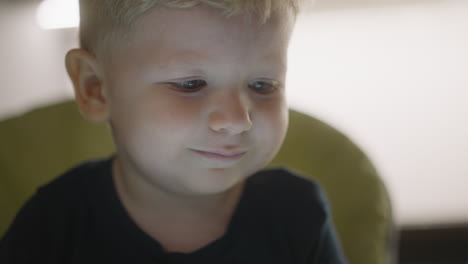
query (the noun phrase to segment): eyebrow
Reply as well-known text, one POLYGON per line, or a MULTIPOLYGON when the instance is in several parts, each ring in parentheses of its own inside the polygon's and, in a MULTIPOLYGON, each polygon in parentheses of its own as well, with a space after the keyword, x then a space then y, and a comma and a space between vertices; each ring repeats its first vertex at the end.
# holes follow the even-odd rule
POLYGON ((177 53, 173 55, 169 55, 162 58, 162 62, 159 65, 160 69, 162 70, 170 68, 175 66, 179 67, 180 66, 190 66, 199 65, 200 61, 204 61, 209 60, 209 58, 205 56, 203 56, 197 53, 189 51, 184 51, 180 52, 177 52, 177 53))
POLYGON ((262 60, 266 61, 270 64, 274 64, 278 66, 279 67, 274 69, 277 69, 287 71, 288 61, 287 56, 278 60, 277 61, 277 56, 276 56, 272 54, 268 54, 264 56, 263 55, 262 60), (277 62, 279 61, 280 63, 278 64, 277 62))
MULTIPOLYGON (((192 51, 188 50, 184 50, 171 54, 162 57, 161 62, 156 65, 161 70, 169 70, 188 67, 198 69, 197 71, 203 72, 199 66, 204 64, 204 62, 209 61, 213 61, 214 59, 208 56, 203 55, 197 52, 192 51)), ((266 63, 262 63, 261 68, 275 71, 286 71, 287 69, 288 62, 286 58, 277 59, 278 56, 274 54, 265 54, 258 60, 266 63)))

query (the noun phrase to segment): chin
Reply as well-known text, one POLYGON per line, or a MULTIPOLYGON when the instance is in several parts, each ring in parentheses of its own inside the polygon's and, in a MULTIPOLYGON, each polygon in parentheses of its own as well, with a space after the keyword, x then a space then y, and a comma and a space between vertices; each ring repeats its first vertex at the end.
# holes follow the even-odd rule
POLYGON ((204 179, 197 182, 191 184, 191 190, 193 194, 204 195, 210 195, 219 194, 228 191, 232 188, 243 182, 247 177, 247 175, 243 173, 226 173, 226 169, 212 168, 214 169, 209 169, 209 172, 201 178, 204 179))

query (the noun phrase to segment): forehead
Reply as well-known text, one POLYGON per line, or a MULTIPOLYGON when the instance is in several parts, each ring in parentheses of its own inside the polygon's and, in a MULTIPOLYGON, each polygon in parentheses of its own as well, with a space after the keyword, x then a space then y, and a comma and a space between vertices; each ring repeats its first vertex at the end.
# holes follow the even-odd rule
POLYGON ((129 39, 127 51, 132 52, 131 57, 141 59, 156 56, 164 59, 168 65, 179 61, 186 62, 199 59, 200 56, 216 57, 230 55, 239 59, 247 57, 255 58, 260 57, 273 59, 278 56, 278 51, 283 51, 287 45, 293 23, 293 16, 274 17, 263 24, 254 18, 250 19, 245 15, 237 15, 227 18, 220 9, 201 5, 196 7, 184 9, 166 8, 158 7, 150 11, 138 19, 129 39))

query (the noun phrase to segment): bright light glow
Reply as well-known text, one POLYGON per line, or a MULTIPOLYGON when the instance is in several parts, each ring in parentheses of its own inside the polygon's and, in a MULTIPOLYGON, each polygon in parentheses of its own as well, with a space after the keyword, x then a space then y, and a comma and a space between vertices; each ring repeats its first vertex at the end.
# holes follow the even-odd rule
POLYGON ((52 29, 65 28, 78 27, 79 23, 79 7, 78 0, 44 0, 39 6, 37 12, 37 20, 41 28, 46 29, 52 29))

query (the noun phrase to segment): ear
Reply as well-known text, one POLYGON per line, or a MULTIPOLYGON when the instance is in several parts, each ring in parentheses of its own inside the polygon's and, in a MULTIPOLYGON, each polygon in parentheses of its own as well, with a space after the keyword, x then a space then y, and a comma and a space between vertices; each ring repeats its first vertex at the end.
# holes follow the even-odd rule
POLYGON ((67 53, 65 61, 67 70, 74 87, 75 94, 75 98, 79 106, 81 114, 89 121, 98 123, 107 121, 109 113, 109 104, 105 88, 99 66, 95 57, 88 52, 82 49, 73 49, 67 53))

